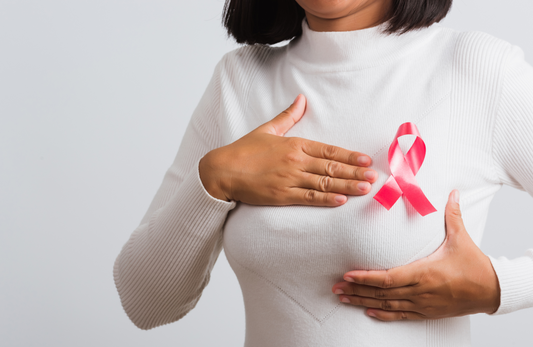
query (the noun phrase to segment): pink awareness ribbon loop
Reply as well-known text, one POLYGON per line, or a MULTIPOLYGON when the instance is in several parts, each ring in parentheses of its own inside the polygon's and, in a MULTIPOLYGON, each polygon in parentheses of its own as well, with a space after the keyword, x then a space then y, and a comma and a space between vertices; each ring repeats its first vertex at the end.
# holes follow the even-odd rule
POLYGON ((426 146, 419 133, 416 125, 410 122, 401 124, 388 151, 388 158, 391 174, 383 186, 373 198, 380 202, 388 211, 403 194, 419 214, 423 216, 436 211, 434 207, 425 196, 417 182, 415 176, 420 168, 424 160, 426 152, 426 146), (404 135, 415 135, 417 136, 413 144, 405 156, 401 150, 397 139, 404 135))

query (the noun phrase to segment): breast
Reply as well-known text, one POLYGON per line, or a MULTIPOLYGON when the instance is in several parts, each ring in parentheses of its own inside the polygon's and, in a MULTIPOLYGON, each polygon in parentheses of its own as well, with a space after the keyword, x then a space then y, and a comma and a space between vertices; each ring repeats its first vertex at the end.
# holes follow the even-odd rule
POLYGON ((444 213, 445 199, 441 196, 434 204, 438 211, 424 217, 420 216, 409 203, 401 198, 389 212, 372 198, 376 188, 366 196, 350 197, 345 205, 338 207, 283 206, 256 206, 239 203, 227 218, 224 231, 224 249, 230 263, 235 271, 243 289, 253 287, 242 282, 258 281, 260 285, 269 286, 296 302, 307 311, 322 319, 335 311, 338 301, 331 291, 331 287, 342 280, 342 276, 345 272, 356 269, 375 270, 387 269, 403 265, 424 257, 434 252, 445 238, 444 213))
POLYGON ((439 245, 445 237, 444 218, 444 208, 445 202, 442 195, 434 202, 439 210, 422 218, 403 197, 388 211, 372 197, 379 188, 375 184, 373 190, 365 196, 350 196, 344 206, 334 207, 292 206, 256 206, 239 203, 229 216, 226 222, 224 234, 224 247, 236 260, 250 268, 267 276, 285 271, 294 264, 307 275, 321 273, 325 275, 355 269, 386 269, 406 264, 434 250, 431 246, 439 245))

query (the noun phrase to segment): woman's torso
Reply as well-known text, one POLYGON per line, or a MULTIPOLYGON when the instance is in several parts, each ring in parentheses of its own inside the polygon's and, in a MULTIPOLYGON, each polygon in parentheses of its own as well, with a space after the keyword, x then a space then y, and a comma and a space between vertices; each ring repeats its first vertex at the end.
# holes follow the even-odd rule
MULTIPOLYGON (((294 46, 264 49, 258 54, 251 49, 237 57, 241 63, 234 73, 253 76, 253 81, 242 85, 241 105, 235 107, 222 101, 223 117, 231 117, 234 131, 224 140, 229 144, 273 117, 288 106, 298 93, 306 95, 308 103, 305 115, 285 136, 296 136, 342 147, 370 155, 379 178, 366 196, 349 196, 347 203, 339 207, 285 206, 256 206, 239 203, 229 214, 224 229, 224 247, 226 255, 240 282, 246 307, 246 347, 271 346, 456 346, 469 345, 469 321, 467 317, 432 321, 400 322, 380 322, 365 315, 364 308, 342 304, 331 290, 345 272, 355 269, 387 269, 407 264, 432 254, 445 238, 444 209, 449 192, 457 187, 462 193, 462 211, 467 229, 476 242, 480 241, 490 201, 499 187, 485 164, 490 165, 490 145, 485 138, 490 131, 490 118, 483 114, 483 104, 476 109, 469 102, 469 94, 463 90, 471 77, 461 75, 457 54, 459 33, 433 25, 421 36, 406 43, 407 50, 389 59, 330 71, 309 65, 294 46), (388 212, 373 198, 390 174, 387 158, 387 151, 399 125, 405 122, 415 122, 427 147, 426 157, 415 179, 437 211, 423 217, 402 196, 388 212), (480 140, 466 146, 463 139, 479 136, 480 140), (477 112, 465 114, 465 109, 477 112)), ((413 138, 407 135, 399 139, 403 152, 408 149, 413 138)), ((325 63, 326 56, 320 56, 316 64, 325 63)), ((483 93, 482 87, 470 93, 483 93)))

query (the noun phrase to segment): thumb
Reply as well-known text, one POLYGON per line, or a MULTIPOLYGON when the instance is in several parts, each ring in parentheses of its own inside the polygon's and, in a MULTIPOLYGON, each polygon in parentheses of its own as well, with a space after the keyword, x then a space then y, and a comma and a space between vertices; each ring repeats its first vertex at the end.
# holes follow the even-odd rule
POLYGON ((300 120, 304 113, 306 108, 306 99, 303 94, 299 94, 294 101, 289 107, 274 118, 268 122, 258 127, 256 130, 263 133, 267 133, 279 136, 284 136, 285 133, 300 120))
POLYGON ((448 201, 446 205, 445 212, 445 225, 447 237, 453 236, 453 235, 465 230, 462 218, 459 202, 459 191, 455 188, 449 195, 448 201))

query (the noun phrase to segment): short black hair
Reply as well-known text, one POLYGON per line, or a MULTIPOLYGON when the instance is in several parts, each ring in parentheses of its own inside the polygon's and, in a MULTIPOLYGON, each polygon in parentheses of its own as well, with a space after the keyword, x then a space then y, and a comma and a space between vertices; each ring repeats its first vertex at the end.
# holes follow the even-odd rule
MULTIPOLYGON (((301 22, 305 17, 305 10, 294 0, 226 0, 223 13, 222 21, 229 35, 233 37, 239 43, 252 45, 257 44, 273 44, 298 37, 302 34, 301 22)), ((452 0, 393 0, 389 20, 389 25, 384 32, 390 34, 396 33, 400 35, 411 30, 427 27, 443 19, 451 8, 452 0)))

